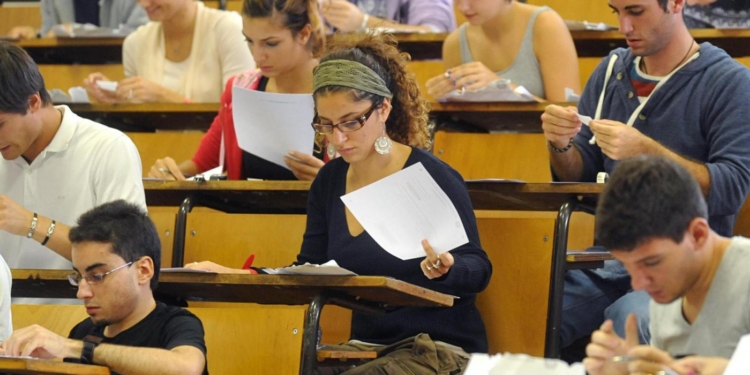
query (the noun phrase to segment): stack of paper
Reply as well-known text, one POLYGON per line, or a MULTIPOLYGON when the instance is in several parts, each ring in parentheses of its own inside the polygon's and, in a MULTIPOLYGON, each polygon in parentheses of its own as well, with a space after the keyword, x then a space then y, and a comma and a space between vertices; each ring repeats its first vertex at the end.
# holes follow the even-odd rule
POLYGON ((330 261, 320 265, 316 265, 308 263, 301 265, 272 269, 268 268, 264 268, 263 271, 269 274, 286 275, 324 275, 347 276, 356 276, 356 274, 344 268, 339 267, 335 260, 330 261))
POLYGON ((510 81, 506 79, 498 79, 487 86, 481 89, 474 91, 468 91, 463 89, 452 91, 438 100, 443 101, 478 102, 532 102, 537 100, 522 86, 517 86, 514 90, 510 85, 510 81))

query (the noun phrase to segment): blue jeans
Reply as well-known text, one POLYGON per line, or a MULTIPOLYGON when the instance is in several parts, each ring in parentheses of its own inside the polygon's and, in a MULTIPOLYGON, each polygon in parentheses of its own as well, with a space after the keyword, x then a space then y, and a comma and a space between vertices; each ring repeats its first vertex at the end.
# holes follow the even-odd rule
POLYGON ((605 268, 588 270, 574 270, 568 271, 565 277, 561 334, 561 347, 567 347, 577 340, 589 335, 599 328, 606 319, 613 320, 615 331, 624 338, 624 327, 627 316, 631 313, 635 313, 638 320, 639 332, 639 337, 642 344, 648 344, 650 337, 648 328, 649 322, 649 304, 650 298, 647 293, 641 291, 633 292, 630 285, 630 277, 624 267, 619 261, 605 261, 605 268))

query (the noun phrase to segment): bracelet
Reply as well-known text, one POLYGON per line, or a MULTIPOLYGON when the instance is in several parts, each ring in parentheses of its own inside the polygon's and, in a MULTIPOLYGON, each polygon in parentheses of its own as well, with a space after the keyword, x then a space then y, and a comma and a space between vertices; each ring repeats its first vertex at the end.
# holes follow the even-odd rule
POLYGON ((27 238, 32 238, 36 228, 38 220, 38 215, 34 211, 33 216, 30 228, 27 234, 27 238))
POLYGON ((571 149, 574 145, 573 138, 571 138, 567 146, 560 148, 555 147, 551 142, 547 141, 548 146, 553 152, 558 153, 564 153, 571 149))
POLYGON ((359 30, 364 30, 368 27, 367 26, 369 19, 369 15, 366 13, 364 13, 362 22, 359 28, 359 30))
POLYGON ((49 227, 45 238, 41 244, 43 246, 45 246, 49 240, 54 231, 56 225, 56 221, 54 220, 53 219, 49 227))

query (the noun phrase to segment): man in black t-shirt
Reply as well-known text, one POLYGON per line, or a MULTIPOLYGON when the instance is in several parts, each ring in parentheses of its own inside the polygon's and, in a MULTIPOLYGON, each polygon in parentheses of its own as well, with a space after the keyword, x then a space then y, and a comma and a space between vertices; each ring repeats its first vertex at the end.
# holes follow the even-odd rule
POLYGON ((70 231, 74 272, 68 277, 71 283, 78 286, 77 297, 82 300, 90 317, 72 329, 68 339, 37 325, 17 330, 0 347, 0 351, 6 355, 28 355, 41 358, 57 358, 107 366, 115 373, 128 374, 207 374, 206 352, 203 327, 199 319, 187 310, 158 303, 154 300, 153 291, 157 285, 160 260, 160 241, 154 224, 142 209, 121 199, 95 208, 79 217, 78 226, 70 231))

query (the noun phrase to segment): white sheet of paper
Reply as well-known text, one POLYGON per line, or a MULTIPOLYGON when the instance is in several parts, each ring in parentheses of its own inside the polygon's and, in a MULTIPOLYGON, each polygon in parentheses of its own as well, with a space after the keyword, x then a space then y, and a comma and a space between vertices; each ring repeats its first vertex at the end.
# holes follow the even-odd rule
POLYGON ((723 375, 747 375, 750 371, 750 335, 745 335, 740 340, 731 358, 730 362, 723 375))
POLYGON ((565 102, 579 102, 580 100, 580 95, 575 93, 573 89, 566 87, 564 90, 566 98, 565 102))
POLYGON ((502 358, 502 354, 497 354, 491 355, 484 353, 472 353, 470 357, 469 361, 463 375, 487 375, 502 358))
POLYGON ((180 267, 176 267, 174 268, 161 268, 160 271, 162 273, 196 273, 213 274, 217 274, 217 272, 213 271, 202 270, 180 267))
POLYGON ((505 354, 495 365, 488 375, 526 375, 530 374, 539 375, 586 375, 584 367, 581 363, 576 363, 569 365, 564 361, 556 359, 549 359, 534 357, 522 354, 505 354))
POLYGON ((355 276, 358 274, 339 266, 335 260, 331 260, 323 264, 317 265, 308 263, 301 265, 272 269, 267 268, 263 270, 269 274, 280 274, 303 275, 317 275, 340 276, 355 276))
POLYGON ((347 207, 373 239, 384 249, 393 255, 404 260, 426 256, 420 241, 427 239, 435 252, 439 254, 451 250, 468 242, 468 238, 462 222, 455 207, 445 193, 429 174, 421 163, 417 163, 385 178, 341 197, 347 207))
POLYGON ((509 79, 498 79, 487 86, 481 89, 475 91, 457 90, 452 91, 438 100, 441 101, 479 102, 532 102, 537 100, 523 86, 519 86, 515 89, 511 88, 509 79))
POLYGON ((221 166, 217 167, 209 170, 202 173, 197 174, 189 178, 186 179, 189 181, 194 181, 197 176, 202 176, 204 180, 208 181, 210 178, 210 176, 217 175, 221 175, 223 171, 221 166))
POLYGON ((280 94, 257 91, 235 86, 232 91, 233 99, 233 117, 236 134, 240 148, 252 154, 288 169, 283 159, 291 150, 313 154, 315 132, 311 126, 314 114, 314 103, 311 94, 280 94))
POLYGON ((589 126, 590 121, 592 121, 592 119, 591 117, 579 114, 577 114, 577 115, 579 119, 583 124, 584 125, 589 126))
POLYGON ((98 80, 100 81, 96 81, 96 85, 101 89, 105 91, 115 92, 116 91, 118 86, 118 82, 116 81, 106 81, 98 80))
POLYGON ((83 87, 77 86, 69 89, 68 92, 70 96, 72 101, 76 103, 90 103, 90 100, 85 89, 83 87))

